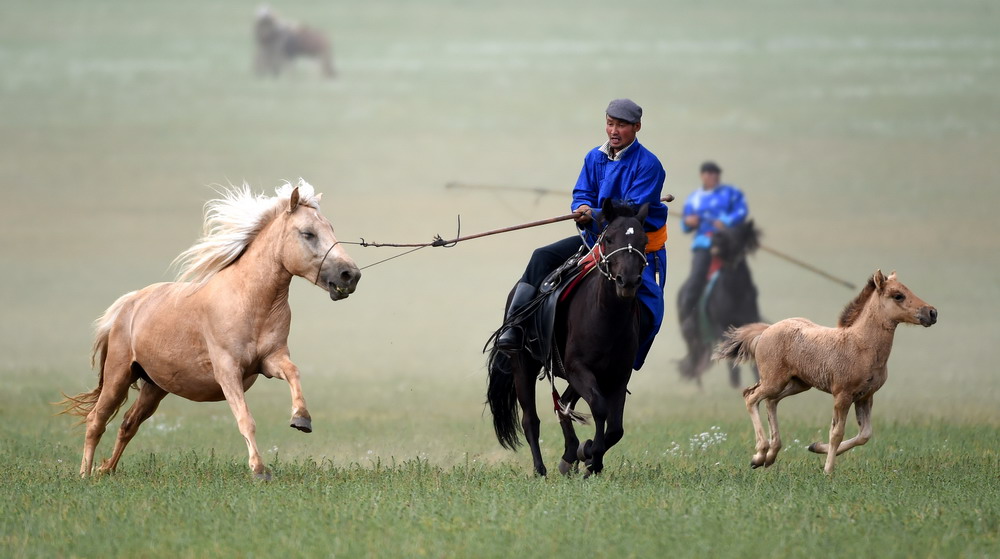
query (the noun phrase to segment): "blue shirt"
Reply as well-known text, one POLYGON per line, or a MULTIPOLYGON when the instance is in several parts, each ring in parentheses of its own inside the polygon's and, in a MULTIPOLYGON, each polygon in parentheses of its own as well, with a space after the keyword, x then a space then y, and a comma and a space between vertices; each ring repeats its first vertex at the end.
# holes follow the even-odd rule
MULTIPOLYGON (((585 203, 597 213, 606 200, 621 200, 638 206, 645 203, 649 203, 649 212, 645 224, 646 231, 655 231, 665 226, 669 209, 660 201, 665 172, 657 157, 636 140, 620 153, 619 159, 611 159, 599 146, 587 153, 580 175, 574 188, 571 208, 574 212, 585 203)), ((664 310, 664 297, 663 292, 666 270, 666 253, 664 248, 647 254, 647 266, 643 273, 643 281, 638 293, 639 301, 650 310, 654 318, 653 327, 644 340, 640 340, 640 346, 633 368, 637 370, 641 367, 663 320, 664 310)), ((588 228, 588 238, 592 242, 597 238, 596 219, 588 228)))
POLYGON ((685 218, 690 215, 696 215, 701 219, 698 226, 695 230, 682 221, 682 230, 686 233, 695 233, 692 245, 693 250, 710 249, 712 241, 711 237, 716 231, 715 222, 719 221, 728 227, 742 223, 748 215, 748 208, 743 193, 736 187, 726 184, 720 184, 711 190, 707 190, 702 187, 696 190, 688 197, 684 206, 683 214, 685 218))

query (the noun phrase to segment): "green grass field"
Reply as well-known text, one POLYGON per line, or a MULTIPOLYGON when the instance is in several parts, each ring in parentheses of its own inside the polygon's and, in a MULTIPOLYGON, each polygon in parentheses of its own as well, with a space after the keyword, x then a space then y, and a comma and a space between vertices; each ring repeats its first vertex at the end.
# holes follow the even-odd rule
MULTIPOLYGON (((613 7, 594 2, 447 2, 287 3, 274 8, 332 33, 338 78, 328 82, 306 61, 276 80, 257 80, 250 73, 252 2, 12 2, 0 7, 0 379, 0 557, 398 556, 471 557, 589 554, 601 557, 996 557, 1000 553, 1000 379, 996 373, 1000 230, 994 218, 1000 199, 1000 38, 1000 8, 987 1, 792 2, 635 2, 613 7), (305 281, 293 282, 291 353, 301 369, 316 431, 308 436, 287 428, 289 392, 279 381, 260 381, 249 394, 260 446, 275 475, 271 484, 251 482, 243 443, 227 405, 167 399, 129 447, 116 476, 81 481, 77 476, 83 432, 48 403, 95 385, 88 363, 92 320, 123 292, 173 277, 168 263, 197 238, 209 185, 248 182, 259 191, 302 176, 326 194, 323 207, 343 240, 418 241, 452 233, 457 213, 467 233, 563 214, 584 152, 602 141, 602 109, 615 96, 631 96, 646 109, 640 140, 660 157, 669 173, 664 190, 682 198, 696 186, 697 164, 713 157, 745 192, 767 243, 861 284, 876 268, 891 271, 942 313, 931 329, 899 329, 887 384, 875 398, 873 441, 840 457, 833 479, 805 446, 827 436, 830 397, 813 391, 781 403, 784 449, 775 468, 751 471, 752 431, 740 397, 717 367, 700 388, 679 381, 674 363, 684 352, 671 312, 645 367, 632 380, 623 441, 609 453, 600 479, 534 479, 527 451, 511 453, 497 446, 486 410, 483 342, 499 321, 504 296, 533 248, 572 231, 557 225, 419 253, 366 270, 356 295, 335 304, 305 281), (449 181, 562 189, 567 197, 446 190, 449 181)), ((768 319, 802 315, 829 325, 854 293, 760 253, 751 263, 768 319)), ((688 272, 687 239, 671 228, 668 302, 688 272)), ((542 447, 554 471, 562 438, 548 406, 543 408, 542 447)), ((394 253, 350 247, 361 266, 394 253)), ((106 458, 118 422, 113 422, 98 453, 106 458)))

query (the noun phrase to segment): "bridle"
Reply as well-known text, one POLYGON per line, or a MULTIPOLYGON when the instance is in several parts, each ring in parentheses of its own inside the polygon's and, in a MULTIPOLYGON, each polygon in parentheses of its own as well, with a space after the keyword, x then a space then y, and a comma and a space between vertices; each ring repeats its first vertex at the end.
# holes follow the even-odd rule
POLYGON ((591 251, 596 253, 597 259, 597 270, 607 279, 611 281, 616 281, 610 270, 610 261, 612 257, 620 253, 630 254, 634 254, 641 258, 643 267, 648 266, 648 261, 645 253, 641 250, 629 243, 606 254, 604 251, 605 237, 608 231, 606 228, 598 237, 591 251))

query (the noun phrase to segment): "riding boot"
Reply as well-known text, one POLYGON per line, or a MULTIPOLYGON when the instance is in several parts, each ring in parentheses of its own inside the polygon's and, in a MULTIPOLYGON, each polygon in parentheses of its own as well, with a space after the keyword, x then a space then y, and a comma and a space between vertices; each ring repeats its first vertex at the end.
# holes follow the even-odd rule
MULTIPOLYGON (((503 332, 497 337, 496 346, 499 350, 508 353, 515 353, 521 350, 524 345, 524 330, 519 324, 506 327, 503 332)), ((516 287, 509 307, 506 315, 505 324, 514 316, 515 316, 527 305, 535 298, 537 290, 533 285, 523 282, 519 282, 516 287)))

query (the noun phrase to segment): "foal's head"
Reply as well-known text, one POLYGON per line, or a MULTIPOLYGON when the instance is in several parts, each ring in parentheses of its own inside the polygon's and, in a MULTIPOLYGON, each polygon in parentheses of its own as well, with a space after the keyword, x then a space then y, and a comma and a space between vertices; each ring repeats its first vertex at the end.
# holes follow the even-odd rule
POLYGON ((895 322, 917 324, 928 327, 936 323, 938 314, 936 309, 918 297, 906 286, 897 280, 895 271, 886 278, 879 269, 872 278, 884 315, 895 322))
POLYGON ((301 200, 299 186, 291 188, 288 207, 279 219, 283 220, 283 230, 281 236, 281 263, 289 273, 303 277, 328 291, 332 300, 344 299, 354 292, 361 275, 358 267, 335 237, 333 226, 319 211, 320 194, 301 200))
POLYGON ((644 204, 637 210, 627 205, 606 200, 602 208, 601 217, 607 225, 600 239, 599 254, 599 268, 608 280, 614 281, 617 295, 622 298, 634 298, 642 281, 642 274, 647 262, 645 252, 647 237, 643 225, 648 213, 648 204, 644 204))
POLYGON ((856 300, 845 308, 840 319, 840 327, 850 326, 860 315, 866 305, 877 305, 877 310, 880 315, 891 322, 917 324, 928 327, 936 323, 938 314, 936 309, 918 297, 906 286, 897 280, 895 271, 887 277, 878 269, 856 300))

